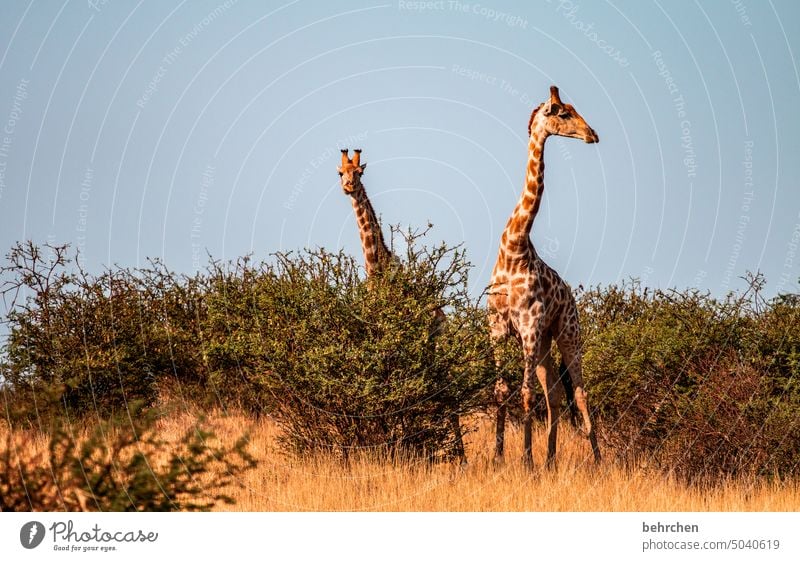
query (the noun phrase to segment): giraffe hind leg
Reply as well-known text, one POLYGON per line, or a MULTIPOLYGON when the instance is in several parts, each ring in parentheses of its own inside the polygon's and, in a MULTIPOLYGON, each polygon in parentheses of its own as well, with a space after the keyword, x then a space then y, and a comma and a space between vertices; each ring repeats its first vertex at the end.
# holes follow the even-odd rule
POLYGON ((566 333, 574 333, 574 331, 561 331, 557 343, 574 390, 574 396, 575 404, 583 419, 583 434, 589 439, 596 464, 600 462, 601 456, 594 427, 592 421, 588 403, 588 394, 585 390, 582 375, 580 340, 576 337, 569 337, 566 333))
POLYGON ((507 413, 507 403, 511 393, 507 382, 502 373, 503 368, 500 345, 509 336, 506 319, 500 314, 494 314, 490 316, 491 334, 491 345, 494 355, 496 380, 494 390, 494 399, 497 407, 496 414, 496 422, 495 445, 494 462, 499 463, 503 462, 505 438, 505 428, 507 413))
POLYGON ((559 374, 558 379, 563 388, 566 399, 569 419, 573 427, 579 427, 578 422, 579 412, 575 400, 575 394, 570 373, 562 359, 559 363, 558 368, 559 374))

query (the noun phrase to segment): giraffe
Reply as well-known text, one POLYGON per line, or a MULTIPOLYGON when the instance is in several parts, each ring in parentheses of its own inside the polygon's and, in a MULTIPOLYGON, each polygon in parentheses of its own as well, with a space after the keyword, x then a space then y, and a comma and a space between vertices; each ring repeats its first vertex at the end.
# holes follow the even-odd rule
MULTIPOLYGON (((367 275, 368 279, 380 274, 387 265, 397 259, 386 245, 382 232, 380 223, 363 185, 361 179, 367 164, 360 161, 361 149, 355 149, 353 159, 348 158, 349 149, 342 149, 341 165, 338 169, 341 185, 344 193, 350 197, 359 230, 367 275)), ((462 465, 467 464, 458 415, 453 414, 450 419, 456 442, 456 454, 462 465)), ((434 320, 430 335, 431 344, 435 344, 436 337, 440 334, 446 318, 442 309, 438 308, 432 312, 434 320)))
MULTIPOLYGON (((524 443, 523 462, 532 468, 531 430, 535 377, 539 380, 544 392, 547 411, 547 466, 551 466, 555 460, 558 418, 560 413, 563 386, 554 370, 550 353, 551 341, 555 339, 569 374, 576 404, 583 418, 583 433, 589 438, 596 463, 601 458, 588 407, 588 397, 582 380, 580 325, 576 306, 570 287, 538 255, 529 237, 534 220, 540 206, 544 185, 544 146, 548 136, 557 135, 581 139, 588 143, 598 143, 599 137, 572 106, 561 102, 557 86, 551 86, 549 99, 532 111, 528 127, 529 137, 526 185, 502 235, 497 260, 492 273, 489 295, 487 300, 491 339, 495 345, 506 336, 514 335, 522 346, 525 368, 521 392, 524 409, 524 443)), ((507 401, 510 395, 509 386, 500 373, 499 357, 495 357, 498 371, 494 394, 497 402, 495 460, 502 461, 504 450, 504 437, 507 401)))
POLYGON ((371 277, 383 270, 386 264, 391 261, 393 257, 385 242, 378 219, 361 181, 361 177, 368 164, 360 162, 361 149, 356 149, 352 161, 348 156, 348 149, 341 149, 342 155, 341 165, 338 169, 341 185, 345 194, 350 196, 358 227, 365 261, 367 276, 371 277))

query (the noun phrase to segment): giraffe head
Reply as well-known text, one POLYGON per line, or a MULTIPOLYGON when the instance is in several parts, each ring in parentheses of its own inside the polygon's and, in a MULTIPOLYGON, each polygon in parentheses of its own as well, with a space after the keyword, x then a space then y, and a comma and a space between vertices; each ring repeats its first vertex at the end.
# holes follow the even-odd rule
POLYGON ((361 183, 361 177, 365 169, 367 164, 360 162, 361 149, 355 149, 352 161, 348 156, 348 149, 342 149, 342 158, 340 167, 338 167, 338 172, 340 177, 341 185, 345 194, 352 195, 360 189, 364 189, 361 183))
POLYGON ((529 136, 542 128, 547 135, 555 135, 576 138, 583 140, 587 143, 595 143, 599 141, 599 137, 572 105, 563 103, 560 99, 557 86, 550 86, 550 100, 541 104, 532 112, 529 124, 529 136))

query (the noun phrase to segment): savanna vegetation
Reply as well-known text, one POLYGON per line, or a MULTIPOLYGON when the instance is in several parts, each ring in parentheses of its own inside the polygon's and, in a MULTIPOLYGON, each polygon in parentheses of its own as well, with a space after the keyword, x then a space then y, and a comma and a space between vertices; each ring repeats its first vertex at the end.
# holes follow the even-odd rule
MULTIPOLYGON (((419 482, 453 478, 449 460, 457 450, 451 420, 458 415, 466 435, 471 467, 457 479, 483 489, 507 478, 518 467, 490 468, 491 389, 497 372, 487 333, 483 300, 469 296, 469 264, 462 248, 425 247, 420 234, 408 233, 401 259, 367 282, 354 258, 321 250, 274 255, 260 264, 245 257, 233 263, 210 262, 205 270, 191 276, 174 273, 157 260, 142 268, 113 268, 96 275, 83 271, 68 248, 17 243, 2 269, 6 338, 0 357, 5 436, 0 453, 0 491, 9 494, 1 509, 218 509, 231 499, 245 509, 346 509, 346 499, 316 505, 293 498, 276 499, 294 479, 280 469, 331 475, 373 469, 372 493, 386 492, 375 486, 388 473, 419 482), (193 422, 173 423, 206 413, 225 430, 220 440, 193 422), (231 426, 268 434, 243 440, 231 426), (447 321, 439 326, 433 311, 444 309, 447 321)), ((788 488, 796 506, 800 450, 800 296, 794 293, 763 300, 763 277, 749 276, 746 290, 719 299, 695 290, 652 290, 633 282, 577 292, 584 337, 584 370, 606 460, 603 469, 621 479, 643 477, 664 489, 701 484, 706 491, 738 481, 732 495, 788 488)), ((456 504, 443 498, 415 504, 392 494, 387 507, 361 497, 352 509, 484 509, 490 497, 456 504)), ((591 453, 582 441, 565 453, 558 471, 588 482, 601 474, 582 465, 591 453)), ((498 350, 505 375, 518 382, 522 359, 513 341, 498 350)), ((548 507, 497 499, 497 510, 548 507)), ((551 507, 561 510, 605 509, 579 502, 551 507)), ((659 510, 659 502, 629 509, 659 510)), ((665 510, 692 508, 671 502, 665 510)))

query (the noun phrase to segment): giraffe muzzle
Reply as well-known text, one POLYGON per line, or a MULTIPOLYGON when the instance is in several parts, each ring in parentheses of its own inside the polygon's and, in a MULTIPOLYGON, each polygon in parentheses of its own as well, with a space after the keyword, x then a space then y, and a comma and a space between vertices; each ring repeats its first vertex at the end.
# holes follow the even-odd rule
POLYGON ((599 138, 597 134, 594 130, 590 128, 588 133, 584 138, 585 142, 590 144, 593 143, 597 143, 599 142, 599 138))

